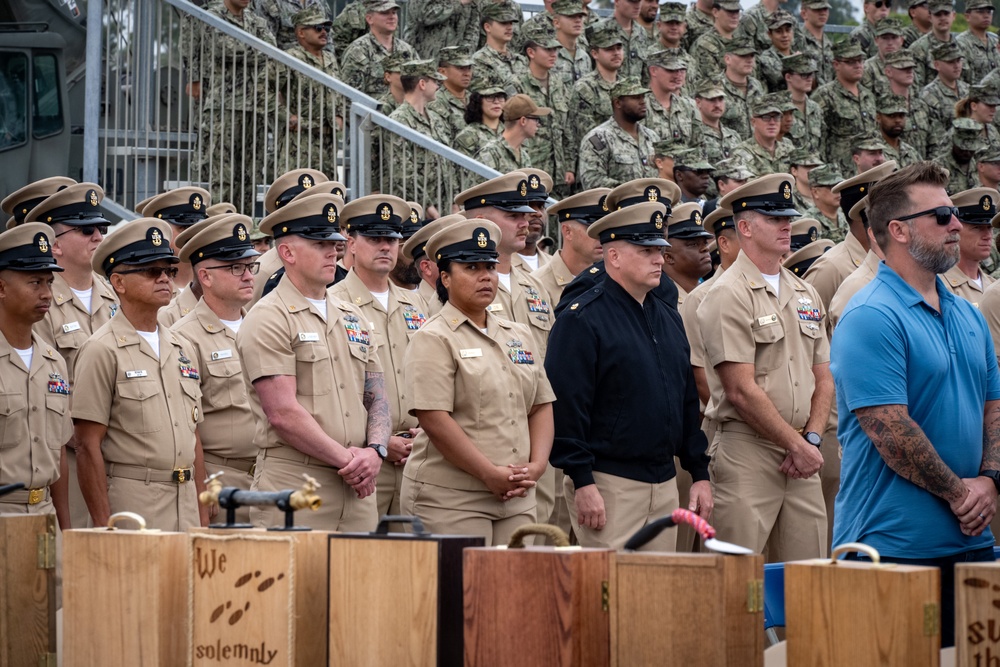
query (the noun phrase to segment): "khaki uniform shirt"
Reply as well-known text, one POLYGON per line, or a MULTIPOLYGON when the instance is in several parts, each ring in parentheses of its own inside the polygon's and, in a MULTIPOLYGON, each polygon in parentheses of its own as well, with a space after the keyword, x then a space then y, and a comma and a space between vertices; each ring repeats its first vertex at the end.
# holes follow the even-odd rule
MULTIPOLYGON (((483 333, 449 302, 413 338, 406 354, 404 374, 408 394, 412 397, 412 410, 441 410, 449 412, 465 433, 493 464, 500 466, 527 461, 530 455, 530 440, 527 416, 533 406, 553 402, 555 397, 527 326, 487 314, 487 332, 483 333)), ((481 481, 448 462, 424 432, 415 439, 404 473, 411 480, 457 489, 483 491, 488 490, 481 481)))
MULTIPOLYGON (((755 382, 767 395, 783 419, 794 428, 803 428, 808 420, 815 383, 812 366, 829 362, 829 341, 827 337, 824 308, 815 289, 782 267, 780 277, 780 295, 776 295, 759 270, 742 251, 734 264, 718 278, 697 311, 702 329, 719 333, 704 338, 708 364, 713 368, 724 362, 754 364, 755 382)), ((744 421, 723 390, 717 374, 708 374, 711 396, 707 416, 722 422, 744 421)))
POLYGON ((942 275, 945 286, 954 294, 964 298, 978 308, 983 298, 985 290, 995 281, 984 271, 980 270, 981 288, 956 265, 942 275))
POLYGON ((440 311, 443 304, 437 294, 436 287, 421 279, 418 293, 426 305, 427 309, 426 313, 428 318, 440 311))
POLYGON ((357 307, 371 325, 385 380, 385 393, 389 402, 393 433, 418 426, 417 421, 409 412, 409 401, 405 390, 402 376, 404 356, 411 337, 430 317, 425 304, 420 296, 391 284, 389 288, 388 313, 352 269, 344 280, 338 283, 330 289, 332 295, 357 307))
POLYGON ((990 330, 991 334, 996 350, 1000 350, 1000 282, 994 282, 985 292, 979 306, 980 310, 985 318, 990 330))
POLYGON ((193 311, 177 322, 171 330, 185 341, 186 348, 199 369, 204 420, 198 428, 204 452, 227 458, 254 459, 258 451, 254 441, 256 429, 236 342, 236 334, 228 328, 203 300, 199 300, 193 311))
MULTIPOLYGON (((266 296, 248 313, 237 336, 237 344, 246 381, 251 384, 259 378, 281 375, 296 377, 296 399, 315 419, 324 432, 343 446, 364 446, 367 433, 367 412, 363 403, 365 372, 383 372, 375 346, 374 335, 367 320, 356 307, 327 293, 327 318, 326 322, 289 279, 283 279, 273 291, 266 296)), ((290 447, 270 424, 263 411, 258 394, 252 390, 250 400, 257 424, 257 444, 259 448, 290 447)))
POLYGON ((802 278, 815 288, 822 300, 822 305, 829 304, 841 283, 864 261, 866 251, 854 235, 848 232, 845 240, 819 257, 812 265, 802 278))
POLYGON ((878 270, 880 259, 873 251, 869 250, 862 264, 845 279, 835 293, 828 308, 828 313, 831 331, 835 327, 851 298, 863 287, 873 280, 878 270))
POLYGON ((76 297, 63 277, 58 273, 53 273, 54 281, 52 287, 52 299, 49 311, 41 322, 34 325, 33 330, 46 342, 54 347, 65 360, 68 372, 67 380, 72 382, 74 378, 75 363, 80 347, 92 334, 112 317, 117 310, 118 304, 112 289, 102 278, 95 274, 92 287, 91 312, 87 311, 82 301, 76 297))
POLYGON ((193 293, 190 285, 178 291, 177 294, 166 307, 161 308, 157 316, 158 322, 161 327, 168 328, 172 327, 178 321, 193 311, 199 300, 193 293))
POLYGON ((262 296, 264 287, 268 280, 283 266, 275 248, 272 248, 256 259, 260 262, 260 268, 257 277, 255 278, 253 299, 250 304, 251 307, 258 302, 262 296))
POLYGON ((70 386, 65 362, 55 349, 36 334, 32 336, 33 351, 30 369, 26 368, 20 356, 0 332, 0 485, 21 482, 29 489, 46 488, 60 477, 60 453, 62 446, 70 440, 73 430, 69 409, 70 386))
POLYGON ((529 273, 512 266, 510 275, 511 291, 507 290, 502 284, 498 284, 497 294, 492 304, 486 309, 500 319, 508 319, 521 324, 529 325, 529 331, 534 335, 536 343, 533 347, 540 363, 544 363, 548 338, 554 319, 550 296, 541 285, 529 273))
POLYGON ((570 271, 563 260, 559 251, 546 263, 536 271, 532 273, 532 277, 543 286, 550 296, 553 309, 558 303, 565 286, 569 284, 575 276, 570 271))
POLYGON ((515 253, 512 257, 512 265, 521 269, 528 273, 533 273, 546 265, 552 261, 552 256, 540 250, 536 250, 536 256, 538 264, 538 269, 533 269, 524 259, 522 255, 515 253))
POLYGON ((73 405, 73 417, 105 425, 107 432, 101 447, 105 461, 163 471, 178 468, 190 468, 194 462, 196 428, 201 419, 200 370, 196 361, 185 354, 191 351, 183 340, 164 327, 159 327, 159 359, 126 317, 120 314, 101 327, 82 347, 77 362, 77 374, 73 405))

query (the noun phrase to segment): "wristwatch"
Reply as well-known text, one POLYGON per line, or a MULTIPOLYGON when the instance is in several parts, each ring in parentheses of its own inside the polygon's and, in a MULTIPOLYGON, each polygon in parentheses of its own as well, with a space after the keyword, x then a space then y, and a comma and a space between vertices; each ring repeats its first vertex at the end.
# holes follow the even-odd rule
POLYGON ((368 443, 364 447, 373 449, 377 454, 382 461, 386 460, 388 452, 386 446, 376 443, 368 443))
POLYGON ((804 439, 810 444, 820 449, 822 442, 822 438, 818 433, 809 431, 803 434, 804 439))
POLYGON ((998 494, 1000 494, 1000 471, 996 470, 983 470, 980 475, 990 478, 993 482, 997 490, 998 494))

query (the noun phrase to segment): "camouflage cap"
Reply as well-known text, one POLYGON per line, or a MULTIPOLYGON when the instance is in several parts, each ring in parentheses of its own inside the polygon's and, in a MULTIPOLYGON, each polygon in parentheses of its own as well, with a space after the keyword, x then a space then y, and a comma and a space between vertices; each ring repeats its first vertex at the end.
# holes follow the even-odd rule
POLYGON ((921 5, 928 4, 929 0, 909 0, 907 5, 908 9, 912 9, 921 5))
POLYGON ((950 0, 930 0, 928 6, 928 11, 932 14, 942 11, 954 11, 954 3, 950 0))
POLYGON ((742 37, 734 37, 727 42, 724 49, 724 54, 731 54, 739 56, 743 56, 754 55, 756 52, 756 48, 750 39, 742 37))
POLYGON ((586 38, 590 48, 609 48, 618 44, 624 44, 621 33, 616 24, 611 24, 601 21, 591 25, 586 28, 586 38))
POLYGON ((862 150, 871 151, 883 151, 886 146, 883 138, 880 132, 876 131, 869 131, 860 133, 851 137, 850 144, 852 151, 858 151, 862 150))
POLYGON ((984 125, 970 118, 957 118, 953 121, 952 128, 952 140, 955 147, 966 150, 976 151, 982 148, 985 144, 985 140, 982 134, 984 125))
POLYGON ((819 166, 810 171, 808 176, 808 180, 810 187, 833 187, 842 181, 843 177, 836 164, 829 163, 819 166))
POLYGON ((399 9, 400 6, 392 0, 363 0, 366 13, 379 13, 389 11, 393 9, 399 9))
POLYGON ((783 113, 795 111, 798 108, 792 99, 790 91, 784 90, 772 94, 776 102, 783 113))
POLYGON ((551 5, 551 10, 553 14, 564 16, 571 16, 586 15, 586 11, 583 6, 581 0, 557 0, 551 5))
POLYGON ((519 19, 517 11, 513 6, 496 2, 489 1, 485 3, 481 10, 481 22, 515 23, 519 19))
POLYGON ((402 69, 403 64, 409 60, 409 53, 402 50, 397 50, 386 56, 382 62, 382 67, 384 72, 395 73, 400 73, 402 69))
POLYGON ((931 51, 931 55, 933 60, 944 62, 951 62, 963 58, 963 54, 956 41, 936 45, 931 51))
POLYGON ((526 45, 533 44, 545 49, 557 49, 562 45, 558 42, 553 26, 540 23, 533 23, 524 26, 521 31, 522 40, 526 45))
POLYGON ((769 31, 774 30, 785 25, 795 26, 796 22, 794 17, 788 12, 779 8, 766 18, 766 26, 769 31))
POLYGON ((756 99, 750 106, 751 117, 759 117, 774 113, 782 113, 781 105, 775 95, 769 94, 756 99))
POLYGON ((993 106, 1000 106, 1000 93, 995 86, 978 84, 970 86, 967 97, 971 101, 982 103, 993 106))
POLYGON ((684 22, 686 8, 684 3, 669 1, 660 3, 659 8, 659 20, 662 22, 684 22))
POLYGON ((699 97, 703 99, 715 99, 726 96, 722 81, 718 79, 714 79, 706 77, 699 81, 695 89, 695 97, 699 97))
POLYGON ((790 166, 816 167, 825 164, 824 160, 816 153, 805 148, 798 148, 789 155, 788 162, 790 166))
POLYGON ((675 70, 688 69, 688 65, 687 60, 681 49, 663 49, 647 55, 645 59, 647 66, 655 66, 667 70, 675 70))
POLYGON ((916 62, 912 53, 909 49, 904 48, 897 51, 887 54, 884 58, 885 65, 897 69, 915 68, 916 62))
POLYGON ((731 180, 746 181, 757 177, 740 158, 735 157, 717 162, 713 174, 715 178, 723 177, 731 180))
POLYGON ((877 113, 884 115, 907 114, 909 113, 907 97, 896 95, 888 94, 879 97, 877 102, 876 109, 877 113))
POLYGON ((448 46, 442 48, 438 53, 438 65, 441 67, 447 66, 462 67, 467 67, 472 66, 474 61, 466 49, 456 46, 448 46))
POLYGON ((741 11, 742 9, 739 0, 716 0, 713 4, 713 8, 719 8, 728 11, 741 11))
POLYGON ((644 95, 651 91, 642 84, 638 77, 626 77, 615 83, 611 90, 611 98, 612 100, 627 96, 633 96, 644 95))
POLYGON ((249 238, 251 242, 256 241, 261 241, 267 239, 271 238, 260 231, 260 222, 254 222, 251 229, 249 234, 249 238))
POLYGON ((829 4, 828 0, 802 0, 801 7, 814 10, 830 9, 831 5, 829 4))
POLYGON ((678 151, 686 150, 689 147, 684 143, 672 138, 656 141, 653 145, 654 156, 659 157, 666 157, 673 158, 678 151))
POLYGON ((876 37, 888 35, 903 37, 904 33, 904 25, 899 19, 888 17, 878 21, 875 27, 875 33, 876 37))
POLYGON ((860 44, 854 38, 850 38, 834 44, 833 49, 833 54, 834 60, 851 60, 865 57, 865 53, 860 44))
POLYGON ((492 75, 488 73, 487 74, 473 78, 469 87, 470 91, 484 97, 489 96, 502 94, 506 96, 507 94, 502 82, 492 75))
POLYGON ((814 73, 818 71, 817 61, 808 54, 799 52, 781 58, 783 73, 790 72, 805 74, 814 73))
POLYGON ((294 26, 315 26, 324 25, 331 26, 332 22, 327 15, 323 5, 317 4, 313 4, 301 9, 292 16, 291 21, 294 26))
POLYGON ((989 144, 977 151, 975 158, 978 163, 1000 163, 1000 146, 993 144, 989 144))
POLYGON ((710 171, 714 170, 714 166, 706 160, 701 150, 693 148, 686 148, 682 150, 675 151, 673 155, 675 168, 688 169, 698 171, 706 170, 710 171))
POLYGON ((429 59, 425 60, 411 60, 404 63, 401 70, 401 76, 425 78, 437 81, 443 81, 447 78, 437 71, 434 60, 429 59))
POLYGON ((965 13, 974 10, 988 8, 994 8, 994 0, 966 0, 965 7, 965 13))

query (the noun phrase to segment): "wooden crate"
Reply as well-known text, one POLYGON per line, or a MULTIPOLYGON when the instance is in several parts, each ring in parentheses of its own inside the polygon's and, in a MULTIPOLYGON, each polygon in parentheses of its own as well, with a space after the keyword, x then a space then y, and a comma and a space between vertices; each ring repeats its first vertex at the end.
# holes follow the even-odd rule
POLYGON ((63 574, 63 663, 64 667, 106 667, 110 665, 137 667, 175 667, 187 664, 190 654, 188 611, 189 577, 188 535, 184 533, 96 528, 67 531, 64 535, 63 574))
POLYGON ((54 514, 40 515, 0 515, 0 667, 18 667, 22 665, 45 665, 51 655, 53 665, 56 651, 56 625, 55 562, 56 518, 54 514))
POLYGON ((896 665, 911 667, 938 667, 940 659, 940 572, 938 568, 823 559, 788 563, 785 569, 785 597, 789 667, 822 667, 896 665))
POLYGON ((538 665, 548 667, 603 667, 610 664, 609 586, 615 557, 614 550, 573 547, 543 547, 509 548, 467 548, 464 557, 465 594, 465 665, 472 667, 492 667, 498 665, 538 665))
POLYGON ((621 553, 616 556, 610 593, 612 665, 627 667, 642 665, 682 665, 686 667, 763 667, 763 557, 759 555, 739 556, 713 554, 621 553))
POLYGON ((956 618, 955 638, 956 646, 956 665, 967 666, 995 667, 1000 665, 1000 562, 955 564, 956 618))
POLYGON ((426 666, 460 666, 463 659, 463 605, 462 552, 466 547, 483 547, 483 537, 434 535, 418 530, 414 533, 388 533, 387 523, 381 523, 376 533, 353 533, 331 534, 329 540, 329 664, 378 667, 389 665, 426 666))

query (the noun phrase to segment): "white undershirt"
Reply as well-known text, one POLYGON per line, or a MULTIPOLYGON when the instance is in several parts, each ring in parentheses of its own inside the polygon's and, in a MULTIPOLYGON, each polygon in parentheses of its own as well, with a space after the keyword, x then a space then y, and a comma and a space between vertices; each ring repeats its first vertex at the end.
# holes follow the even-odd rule
POLYGON ((502 273, 498 271, 497 273, 500 284, 509 292, 511 292, 511 286, 510 273, 502 273))
POLYGON ((92 313, 92 301, 93 287, 83 291, 70 288, 73 293, 83 304, 88 313, 92 313))
POLYGON ((230 320, 220 319, 220 321, 234 333, 238 333, 243 320, 242 316, 239 320, 230 320))
POLYGON ((372 291, 371 293, 374 298, 381 304, 384 310, 388 311, 389 293, 388 289, 384 292, 378 292, 372 291))
POLYGON ((780 296, 780 274, 761 274, 765 281, 773 287, 777 296, 780 296))
POLYGON ((327 321, 327 303, 325 298, 323 299, 317 300, 309 298, 306 298, 309 303, 316 307, 324 321, 327 321))
POLYGON ((537 270, 539 266, 539 258, 537 254, 533 255, 525 255, 518 253, 518 255, 523 261, 527 265, 533 269, 531 270, 537 270))
POLYGON ((982 281, 982 276, 981 272, 978 278, 974 279, 970 279, 970 282, 976 285, 979 289, 980 290, 982 290, 983 286, 982 281))
POLYGON ((13 348, 21 358, 24 363, 26 368, 30 370, 33 356, 33 346, 26 349, 13 348))
POLYGON ((143 339, 147 341, 152 348, 157 358, 159 358, 160 351, 159 348, 158 326, 156 331, 150 332, 141 331, 137 330, 137 332, 143 339))

